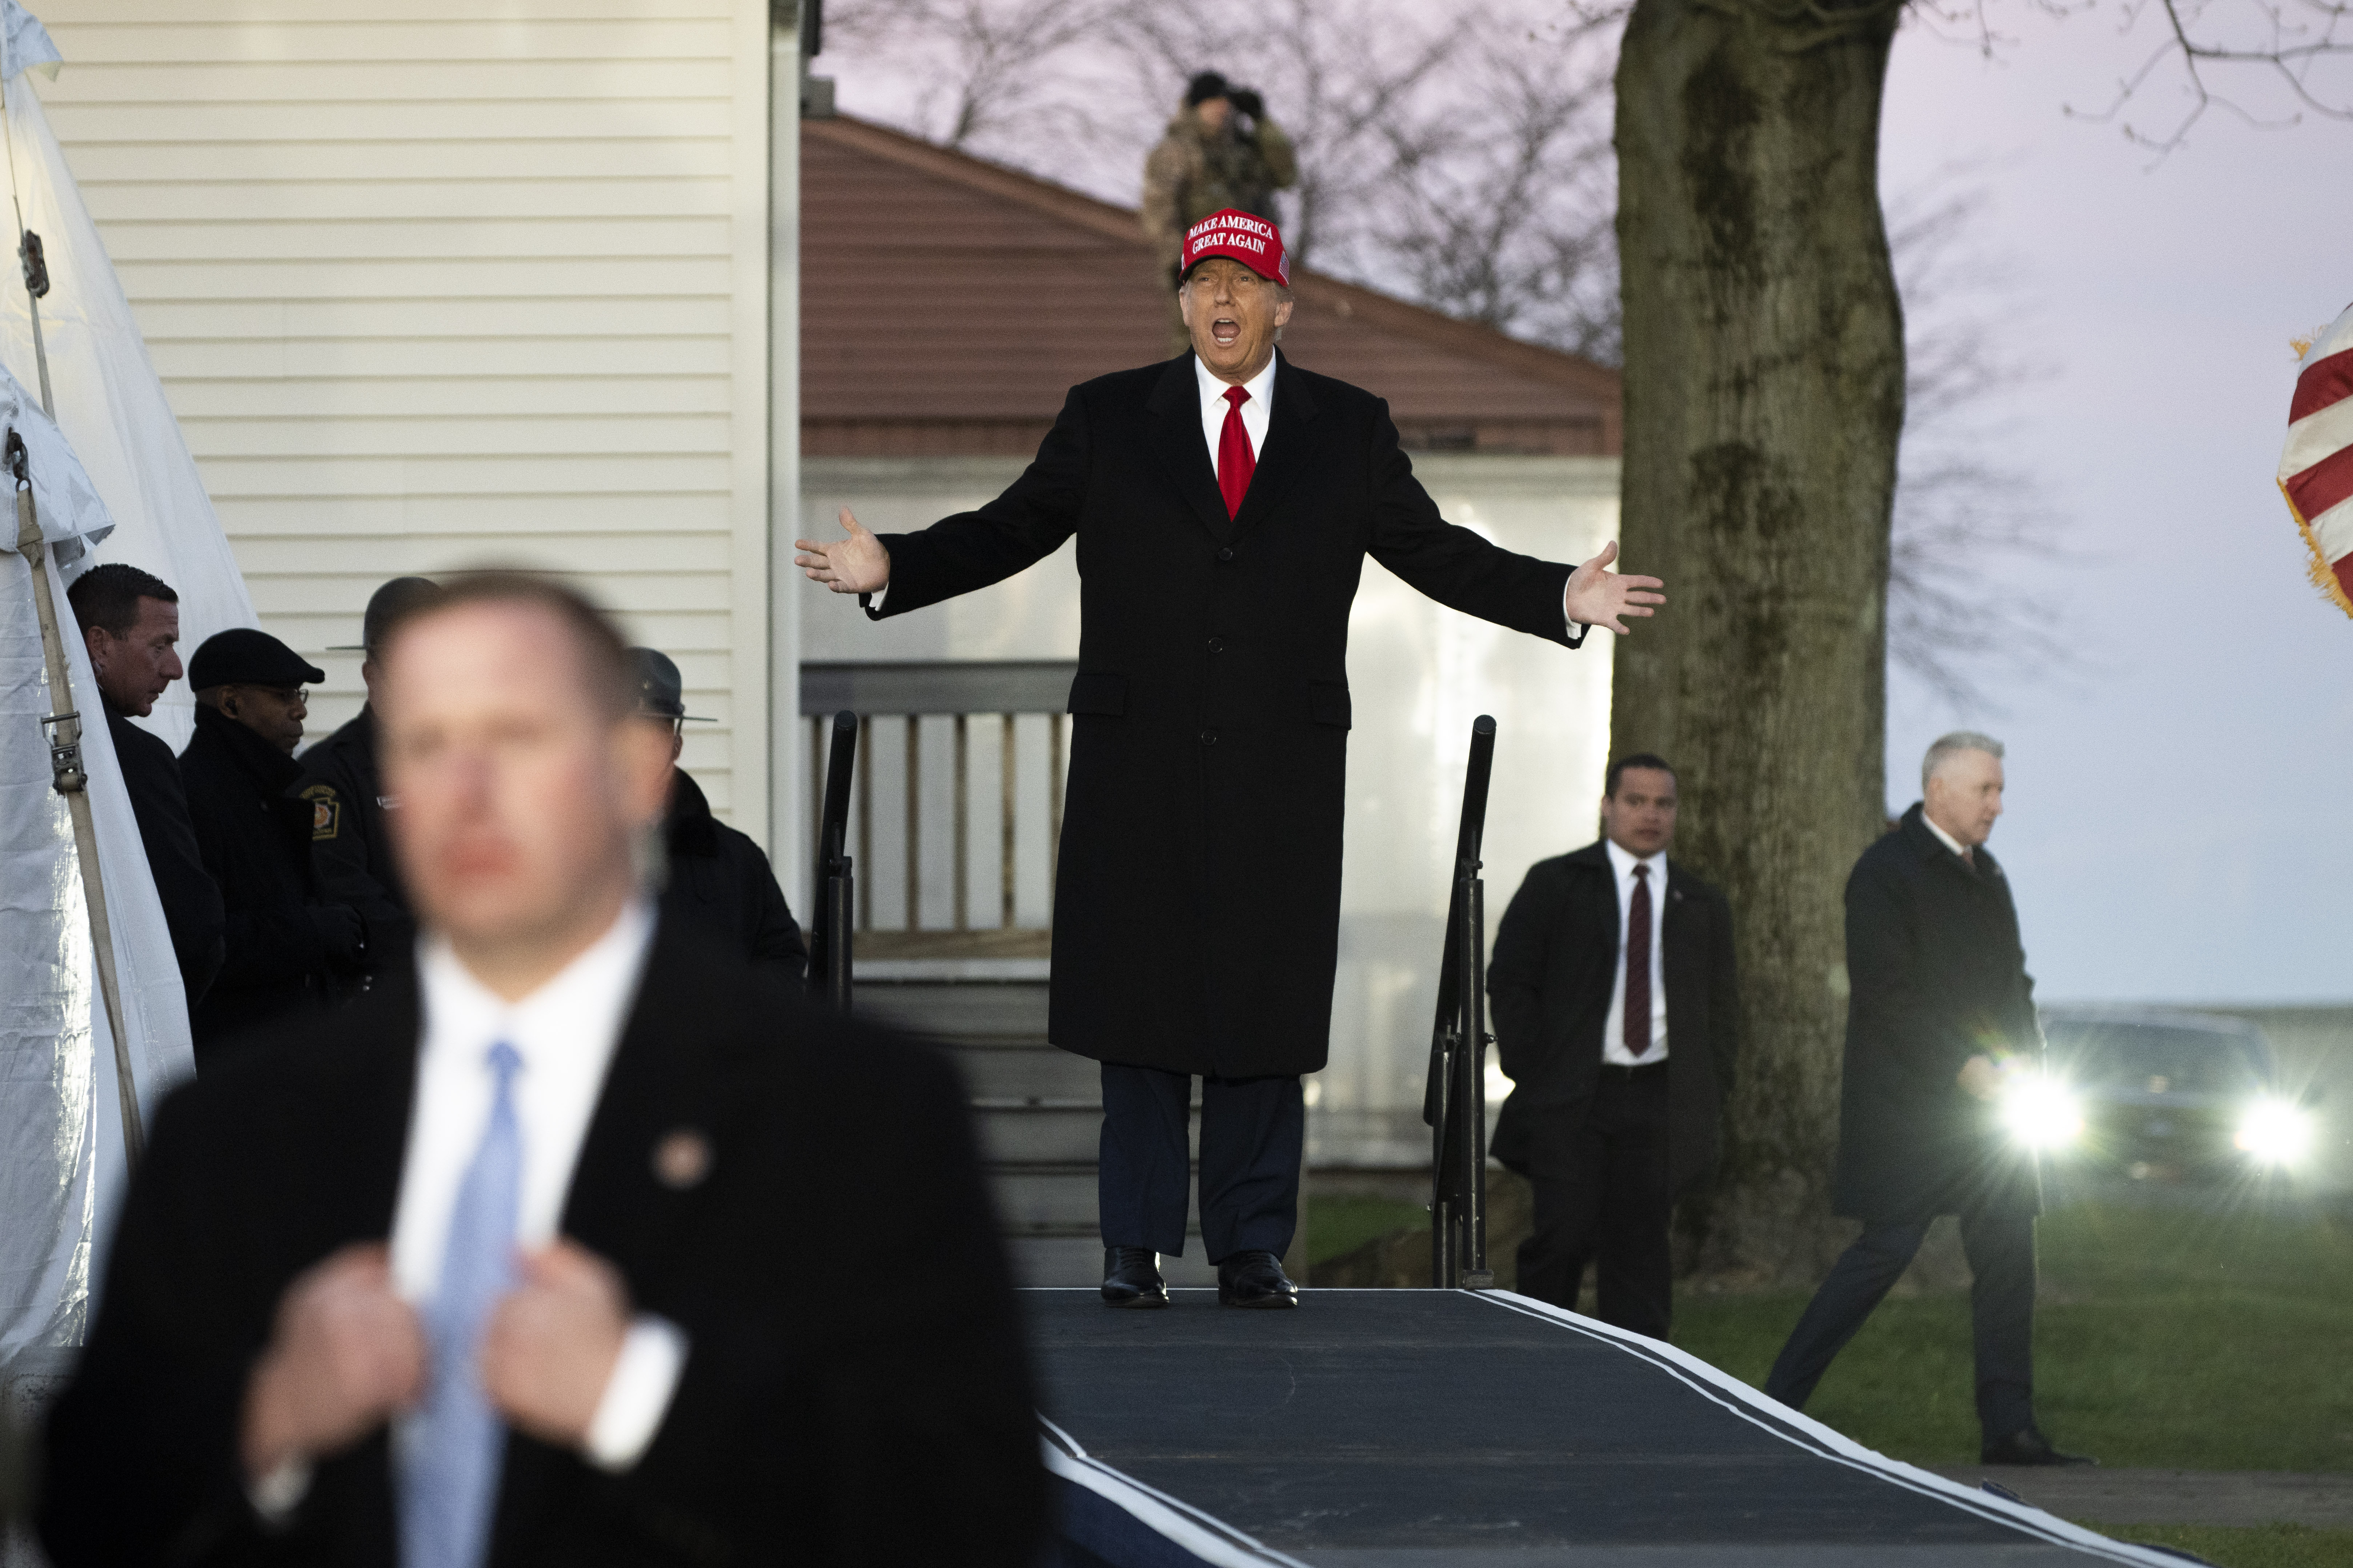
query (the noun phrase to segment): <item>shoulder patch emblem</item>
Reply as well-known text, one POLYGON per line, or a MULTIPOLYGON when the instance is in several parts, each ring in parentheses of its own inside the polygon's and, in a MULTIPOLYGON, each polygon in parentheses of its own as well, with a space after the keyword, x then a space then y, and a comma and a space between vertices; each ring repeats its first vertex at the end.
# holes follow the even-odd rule
POLYGON ((341 803, 332 786, 322 784, 309 786, 300 792, 301 797, 311 803, 312 812, 312 841, 330 840, 338 837, 341 819, 341 803))

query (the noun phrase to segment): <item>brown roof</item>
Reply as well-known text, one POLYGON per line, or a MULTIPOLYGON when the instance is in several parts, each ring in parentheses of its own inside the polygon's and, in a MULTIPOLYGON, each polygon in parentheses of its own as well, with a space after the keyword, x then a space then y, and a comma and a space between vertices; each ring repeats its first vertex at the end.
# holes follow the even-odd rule
MULTIPOLYGON (((1029 455, 1076 382, 1167 357, 1166 303, 1134 211, 867 122, 841 117, 801 125, 803 445, 808 455, 1029 455)), ((1566 353, 1531 344, 1310 270, 1295 279, 1296 313, 1284 336, 1284 352, 1298 363, 1385 395, 1407 445, 1419 448, 1582 455, 1620 452, 1620 385, 1616 373, 1566 353)))

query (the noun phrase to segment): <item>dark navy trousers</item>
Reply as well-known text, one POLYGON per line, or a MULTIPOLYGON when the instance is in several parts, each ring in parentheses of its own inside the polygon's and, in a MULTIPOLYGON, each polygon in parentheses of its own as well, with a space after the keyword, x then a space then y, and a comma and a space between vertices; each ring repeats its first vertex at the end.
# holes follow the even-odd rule
MULTIPOLYGON (((1303 1082, 1295 1076, 1241 1079, 1203 1079, 1199 1155, 1199 1207, 1207 1257, 1213 1265, 1242 1251, 1261 1250, 1283 1257, 1293 1237, 1304 1136, 1303 1082)), ((1186 1074, 1103 1062, 1102 1068, 1103 1117, 1099 1169, 1099 1208, 1102 1237, 1106 1247, 1140 1247, 1175 1257, 1184 1253, 1189 1193, 1188 1110, 1192 1079, 1186 1074)))

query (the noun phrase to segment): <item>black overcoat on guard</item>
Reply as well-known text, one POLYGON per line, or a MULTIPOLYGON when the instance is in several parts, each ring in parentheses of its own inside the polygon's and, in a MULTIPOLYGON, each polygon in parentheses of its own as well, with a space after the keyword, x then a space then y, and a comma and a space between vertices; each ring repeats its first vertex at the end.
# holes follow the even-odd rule
POLYGON ((1074 721, 1054 913, 1050 1034, 1056 1046, 1104 1061, 1229 1078, 1301 1074, 1325 1065, 1336 954, 1349 698, 1345 660, 1348 617, 1366 555, 1440 604, 1570 647, 1562 598, 1571 568, 1514 554, 1444 521, 1413 474, 1382 399, 1278 358, 1270 425, 1244 504, 1229 519, 1205 439, 1194 359, 1192 354, 1075 386, 1029 469, 997 500, 913 534, 885 536, 892 574, 877 615, 902 614, 1004 580, 1076 537, 1082 591, 1081 665, 1068 703, 1074 721))
MULTIPOLYGON (((1047 1500, 1018 1307, 955 1069, 934 1051, 806 1007, 784 977, 754 970, 704 933, 661 922, 575 1167, 560 1227, 617 1268, 635 1306, 679 1324, 691 1347, 670 1405, 643 1457, 618 1476, 521 1432, 509 1434, 486 1568, 705 1568, 716 1564, 955 1564, 1026 1568, 1039 1561, 1047 1500), (953 1290, 842 1289, 841 1237, 888 1237, 956 1284, 953 1290), (660 1151, 682 1138, 701 1142, 702 1163, 689 1174, 665 1173, 660 1151)), ((406 955, 346 1013, 281 1027, 169 1098, 119 1221, 88 1347, 50 1415, 41 1534, 58 1568, 398 1568, 391 1435, 382 1427, 320 1462, 311 1487, 282 1530, 263 1525, 244 1488, 237 1445, 245 1386, 287 1284, 342 1246, 388 1239, 396 1213, 418 1051, 420 1008, 406 955)))
MULTIPOLYGON (((1500 1114, 1491 1151, 1506 1166, 1524 1171, 1533 1140, 1573 1136, 1584 1125, 1600 1074, 1605 1028, 1616 984, 1620 921, 1616 875, 1602 841, 1532 866, 1500 923, 1488 977, 1501 1067, 1515 1084, 1500 1114)), ((1738 997, 1731 912, 1722 892, 1669 859, 1661 940, 1668 1032, 1670 1184, 1679 1193, 1713 1173, 1720 1154, 1723 1107, 1731 1093, 1738 1051, 1738 997)))
POLYGON ((1847 971, 1851 987, 1835 1192, 1836 1213, 1877 1226, 1912 1224, 1983 1205, 2035 1213, 2041 1205, 2035 1160, 2007 1135, 1994 1107, 1968 1094, 1956 1081, 1968 1057, 2016 1055, 2039 1064, 2043 1046, 2010 886, 1997 859, 1978 846, 1973 868, 1936 839, 1915 802, 1895 828, 1865 850, 1850 877, 1845 894, 1847 971))

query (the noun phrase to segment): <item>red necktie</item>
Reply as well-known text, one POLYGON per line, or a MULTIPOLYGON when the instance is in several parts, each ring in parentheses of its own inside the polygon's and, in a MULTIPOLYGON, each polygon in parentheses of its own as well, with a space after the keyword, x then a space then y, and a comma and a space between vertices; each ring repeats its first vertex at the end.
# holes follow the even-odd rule
POLYGON ((1639 863, 1633 869, 1635 884, 1630 903, 1626 952, 1626 979, 1623 1014, 1625 1047, 1630 1056, 1641 1058, 1652 1044, 1651 1010, 1651 898, 1647 878, 1648 867, 1639 863))
POLYGON ((1255 458, 1241 415, 1241 405, 1250 395, 1244 387, 1232 386, 1223 395, 1229 406, 1220 434, 1218 457, 1218 481, 1230 518, 1238 514, 1254 472, 1255 458))

